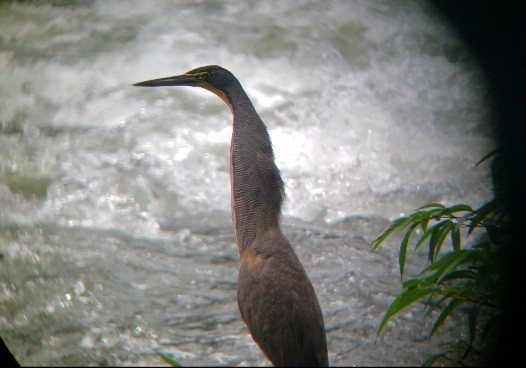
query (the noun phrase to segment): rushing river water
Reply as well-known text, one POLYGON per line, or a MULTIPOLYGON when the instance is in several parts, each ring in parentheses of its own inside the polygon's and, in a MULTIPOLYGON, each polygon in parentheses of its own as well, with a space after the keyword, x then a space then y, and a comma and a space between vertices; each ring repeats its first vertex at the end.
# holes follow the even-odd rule
MULTIPOLYGON (((163 351, 186 365, 268 365, 240 318, 235 297, 239 260, 230 218, 229 151, 232 115, 223 102, 208 92, 189 88, 135 88, 130 85, 143 80, 180 74, 197 66, 220 64, 235 73, 268 127, 288 195, 282 225, 313 283, 324 314, 331 365, 418 365, 441 341, 466 333, 455 318, 430 342, 426 325, 421 325, 422 307, 407 309, 377 338, 375 333, 382 316, 400 287, 396 237, 377 253, 370 253, 370 243, 389 220, 431 201, 479 205, 492 196, 488 166, 471 166, 494 147, 492 132, 488 123, 487 92, 482 76, 464 46, 427 3, 416 1, 72 1, 0 2, 0 334, 23 365, 163 365, 156 351, 163 351)), ((410 258, 409 274, 418 268, 425 259, 420 255, 410 258)))

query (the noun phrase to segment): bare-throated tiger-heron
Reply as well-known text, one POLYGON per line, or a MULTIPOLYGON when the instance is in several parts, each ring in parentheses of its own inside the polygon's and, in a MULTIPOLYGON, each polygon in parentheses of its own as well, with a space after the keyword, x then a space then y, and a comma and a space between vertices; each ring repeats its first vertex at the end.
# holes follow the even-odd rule
POLYGON ((267 129, 238 80, 231 72, 219 66, 213 65, 194 69, 182 75, 145 81, 133 85, 145 87, 172 86, 188 86, 205 88, 220 97, 231 109, 233 116, 233 129, 230 152, 231 199, 233 225, 241 261, 238 277, 237 298, 240 313, 254 340, 272 363, 277 366, 328 366, 328 358, 326 336, 322 312, 312 284, 292 247, 280 229, 280 216, 284 193, 284 184, 274 160, 274 154, 267 129))

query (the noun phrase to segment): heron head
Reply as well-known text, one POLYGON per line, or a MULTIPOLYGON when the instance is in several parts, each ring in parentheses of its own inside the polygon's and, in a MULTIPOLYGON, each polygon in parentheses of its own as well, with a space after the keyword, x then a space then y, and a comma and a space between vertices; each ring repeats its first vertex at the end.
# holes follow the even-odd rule
POLYGON ((183 86, 200 87, 209 90, 218 96, 231 107, 231 104, 228 97, 228 93, 233 86, 239 82, 231 72, 217 65, 209 65, 191 70, 186 73, 181 75, 156 79, 135 83, 134 86, 148 87, 169 86, 183 86))

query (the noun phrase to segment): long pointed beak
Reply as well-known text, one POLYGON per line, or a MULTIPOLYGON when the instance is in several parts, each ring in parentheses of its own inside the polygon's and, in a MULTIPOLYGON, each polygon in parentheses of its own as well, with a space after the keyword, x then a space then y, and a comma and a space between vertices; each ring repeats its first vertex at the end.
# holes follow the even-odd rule
POLYGON ((155 79, 141 82, 133 84, 133 86, 147 87, 170 86, 185 86, 200 87, 208 90, 220 97, 230 108, 232 111, 232 106, 225 92, 211 85, 207 80, 209 73, 205 72, 189 72, 182 75, 170 77, 155 79))
POLYGON ((147 87, 170 86, 185 86, 202 87, 205 80, 205 73, 189 73, 182 75, 162 78, 145 81, 133 84, 133 86, 147 87))

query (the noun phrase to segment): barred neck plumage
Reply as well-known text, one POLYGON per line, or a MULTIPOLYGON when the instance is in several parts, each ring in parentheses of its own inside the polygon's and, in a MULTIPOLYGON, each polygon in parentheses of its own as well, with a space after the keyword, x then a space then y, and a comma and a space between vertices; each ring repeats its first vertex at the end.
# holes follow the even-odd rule
POLYGON ((279 228, 279 222, 282 202, 284 197, 284 185, 278 169, 275 164, 271 141, 265 125, 255 110, 250 100, 238 82, 231 85, 226 93, 233 115, 233 129, 230 152, 231 156, 231 164, 230 171, 232 195, 231 201, 232 209, 232 218, 240 255, 261 234, 271 228, 279 228))

